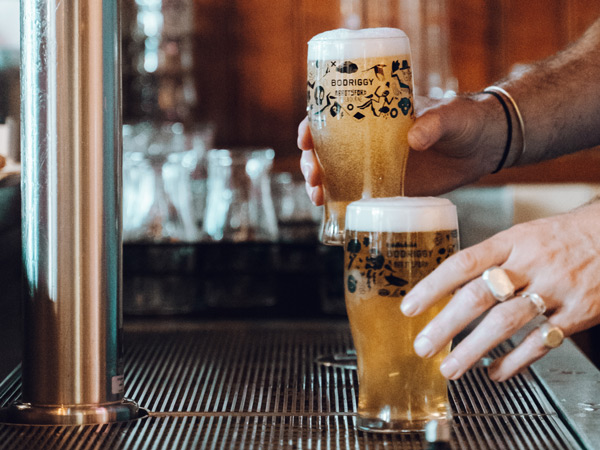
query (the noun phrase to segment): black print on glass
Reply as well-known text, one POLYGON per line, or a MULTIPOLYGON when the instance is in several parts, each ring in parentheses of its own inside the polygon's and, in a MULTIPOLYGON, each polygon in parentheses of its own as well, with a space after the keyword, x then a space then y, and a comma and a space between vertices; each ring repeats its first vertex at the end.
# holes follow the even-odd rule
MULTIPOLYGON (((411 67, 406 59, 393 61, 390 69, 387 64, 376 64, 362 71, 363 77, 345 78, 327 77, 330 73, 335 72, 348 75, 359 73, 359 66, 351 61, 327 61, 325 71, 321 79, 307 82, 309 110, 315 117, 328 112, 333 117, 341 118, 347 115, 359 121, 367 117, 381 117, 394 119, 401 114, 405 116, 414 114, 410 81, 412 77, 411 67), (390 77, 386 77, 386 70, 390 70, 390 77)), ((319 68, 319 62, 315 62, 315 67, 319 68)))

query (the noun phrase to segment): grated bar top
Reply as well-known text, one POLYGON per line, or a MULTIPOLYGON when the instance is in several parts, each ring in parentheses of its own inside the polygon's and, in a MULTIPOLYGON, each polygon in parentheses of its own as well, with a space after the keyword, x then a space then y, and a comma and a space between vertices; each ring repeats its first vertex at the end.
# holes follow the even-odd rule
MULTIPOLYGON (((314 362, 320 355, 347 351, 353 348, 348 326, 342 322, 270 322, 214 322, 210 323, 132 324, 126 325, 126 395, 151 412, 148 418, 126 423, 76 427, 45 427, 0 425, 0 449, 25 449, 36 448, 70 450, 99 449, 313 449, 421 449, 427 446, 421 435, 376 435, 355 431, 354 422, 358 389, 356 371, 347 368, 319 365, 314 362)), ((577 449, 581 447, 548 400, 532 373, 526 372, 505 383, 493 383, 487 377, 483 368, 475 368, 460 380, 449 384, 453 415, 452 449, 577 449)), ((16 370, 0 386, 0 406, 5 406, 19 398, 20 372, 16 370)), ((507 350, 499 347, 494 357, 507 350)))

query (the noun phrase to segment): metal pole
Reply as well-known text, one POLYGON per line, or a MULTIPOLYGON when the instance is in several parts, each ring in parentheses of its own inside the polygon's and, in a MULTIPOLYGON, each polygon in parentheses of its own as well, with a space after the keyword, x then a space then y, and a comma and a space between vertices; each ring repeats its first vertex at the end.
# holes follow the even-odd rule
POLYGON ((124 399, 121 335, 122 323, 121 296, 121 116, 118 0, 21 0, 21 78, 23 259, 26 282, 22 403, 11 406, 6 414, 10 422, 44 424, 82 424, 128 420, 139 416, 138 405, 124 399))

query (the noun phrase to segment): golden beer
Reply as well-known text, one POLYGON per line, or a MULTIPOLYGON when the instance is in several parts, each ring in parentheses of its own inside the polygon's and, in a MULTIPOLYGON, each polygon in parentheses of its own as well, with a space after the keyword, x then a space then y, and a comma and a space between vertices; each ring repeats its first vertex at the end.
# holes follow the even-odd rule
POLYGON ((334 30, 317 35, 309 42, 307 95, 309 124, 316 153, 324 175, 325 211, 321 239, 325 244, 342 245, 343 239, 345 209, 350 202, 363 198, 396 196, 403 195, 404 174, 408 153, 407 133, 414 120, 412 71, 408 38, 401 30, 389 28, 354 30, 334 30))
POLYGON ((439 370, 442 360, 447 356, 449 348, 430 359, 423 359, 414 353, 413 344, 416 336, 447 302, 441 302, 417 317, 405 317, 400 310, 400 302, 413 286, 458 249, 458 229, 455 206, 447 200, 434 198, 398 198, 362 200, 350 204, 346 213, 345 256, 345 291, 346 305, 358 361, 359 397, 357 426, 362 430, 386 432, 422 430, 429 420, 447 418, 449 410, 446 381, 439 370))

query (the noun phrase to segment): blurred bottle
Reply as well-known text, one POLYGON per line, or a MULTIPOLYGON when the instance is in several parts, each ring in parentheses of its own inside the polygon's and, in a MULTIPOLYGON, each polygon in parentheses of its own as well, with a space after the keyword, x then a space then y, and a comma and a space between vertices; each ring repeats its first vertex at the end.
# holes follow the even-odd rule
POLYGON ((455 95, 458 88, 458 83, 452 72, 449 43, 449 20, 446 7, 446 0, 340 0, 341 27, 353 29, 376 27, 392 27, 399 28, 406 32, 410 40, 413 65, 413 75, 416 94, 433 98, 441 98, 455 95))
POLYGON ((130 0, 122 3, 123 15, 123 73, 124 95, 123 106, 125 122, 134 122, 144 120, 159 122, 181 122, 187 125, 194 120, 191 117, 197 102, 193 72, 194 13, 193 0, 130 0))

